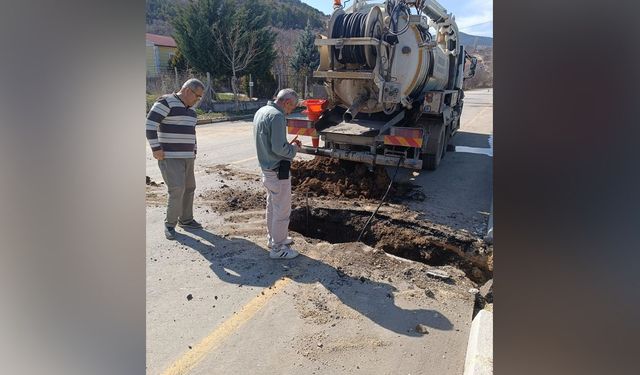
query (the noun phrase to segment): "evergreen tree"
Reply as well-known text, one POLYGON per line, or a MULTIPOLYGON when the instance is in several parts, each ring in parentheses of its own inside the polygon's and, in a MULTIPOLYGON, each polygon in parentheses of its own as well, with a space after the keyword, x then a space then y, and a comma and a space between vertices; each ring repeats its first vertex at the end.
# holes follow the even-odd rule
POLYGON ((256 41, 261 50, 260 52, 247 68, 246 72, 259 76, 265 77, 265 74, 270 71, 276 56, 275 46, 276 34, 268 29, 270 21, 268 8, 263 2, 254 0, 245 2, 239 11, 237 16, 250 32, 256 35, 256 41))
POLYGON ((188 64, 186 60, 180 50, 178 49, 174 55, 169 59, 168 65, 172 68, 176 67, 179 71, 183 71, 188 69, 188 64))
POLYGON ((179 49, 187 60, 190 66, 203 73, 208 71, 215 77, 228 76, 233 74, 232 68, 225 59, 221 49, 220 40, 226 41, 225 48, 231 39, 237 39, 240 35, 243 39, 254 40, 253 46, 259 50, 246 68, 242 69, 242 74, 254 73, 263 73, 270 70, 275 56, 275 34, 267 29, 269 21, 269 14, 265 5, 260 1, 248 1, 239 6, 235 1, 227 0, 194 0, 180 10, 173 23, 175 29, 174 36, 179 49), (235 33, 235 38, 230 34, 235 33))
POLYGON ((296 44, 293 58, 290 62, 290 66, 295 72, 301 76, 310 76, 315 69, 319 66, 320 56, 317 48, 314 44, 315 37, 313 32, 312 32, 310 23, 308 23, 296 44))
POLYGON ((190 66, 201 72, 209 72, 214 76, 219 76, 225 73, 225 69, 222 64, 212 32, 212 28, 221 21, 231 16, 228 12, 230 7, 225 7, 226 0, 195 0, 179 10, 177 17, 173 19, 174 33, 174 38, 180 50, 188 62, 190 66))

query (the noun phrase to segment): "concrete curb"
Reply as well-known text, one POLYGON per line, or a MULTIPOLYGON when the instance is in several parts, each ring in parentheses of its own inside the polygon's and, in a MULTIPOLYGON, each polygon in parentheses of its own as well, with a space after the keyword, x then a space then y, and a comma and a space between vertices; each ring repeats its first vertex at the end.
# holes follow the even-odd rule
POLYGON ((472 322, 469 337, 464 370, 464 375, 489 375, 493 374, 493 313, 486 310, 480 310, 472 322))
POLYGON ((248 115, 237 116, 231 117, 226 117, 215 119, 201 119, 197 120, 196 124, 199 125, 213 123, 232 121, 242 120, 255 117, 253 113, 248 115))

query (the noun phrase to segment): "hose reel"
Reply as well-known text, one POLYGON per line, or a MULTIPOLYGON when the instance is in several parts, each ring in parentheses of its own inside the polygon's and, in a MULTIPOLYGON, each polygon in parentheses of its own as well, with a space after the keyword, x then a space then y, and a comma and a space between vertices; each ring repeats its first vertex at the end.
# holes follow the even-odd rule
MULTIPOLYGON (((359 12, 337 14, 332 26, 331 38, 357 38, 364 37, 381 39, 383 31, 383 20, 382 13, 379 7, 373 6, 367 14, 359 12)), ((357 64, 372 70, 376 65, 377 54, 375 46, 369 45, 345 45, 340 48, 335 48, 333 52, 336 60, 342 64, 357 64)))

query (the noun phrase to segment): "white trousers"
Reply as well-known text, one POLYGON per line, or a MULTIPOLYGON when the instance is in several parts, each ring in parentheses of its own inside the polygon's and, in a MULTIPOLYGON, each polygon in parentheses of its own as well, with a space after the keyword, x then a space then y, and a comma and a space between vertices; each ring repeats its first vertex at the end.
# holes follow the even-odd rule
POLYGON ((262 170, 262 182, 267 191, 266 208, 267 234, 269 240, 273 242, 274 247, 283 244, 288 235, 288 228, 290 220, 291 208, 291 178, 284 180, 279 180, 277 176, 277 172, 268 170, 262 170))

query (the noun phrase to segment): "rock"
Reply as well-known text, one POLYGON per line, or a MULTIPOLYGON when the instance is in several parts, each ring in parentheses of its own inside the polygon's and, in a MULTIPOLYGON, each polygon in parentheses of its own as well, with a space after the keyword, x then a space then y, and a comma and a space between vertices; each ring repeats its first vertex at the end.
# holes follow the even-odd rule
POLYGON ((193 298, 192 294, 188 294, 186 297, 188 301, 192 300, 193 298))
POLYGON ((479 268, 475 267, 473 267, 471 271, 471 275, 475 278, 481 280, 484 278, 484 274, 479 268))
POLYGON ((444 279, 448 279, 451 277, 446 272, 439 270, 430 270, 426 272, 427 275, 435 278, 444 279))
POLYGON ((426 334, 428 334, 429 333, 426 325, 421 324, 417 324, 415 328, 415 331, 419 333, 426 334))
POLYGON ((435 299, 435 295, 432 290, 426 289, 425 292, 425 294, 427 297, 435 299))
POLYGON ((475 288, 472 288, 468 290, 468 292, 475 295, 479 293, 480 292, 479 289, 475 288))
POLYGON ((323 343, 319 342, 318 344, 317 342, 317 346, 320 348, 324 347, 323 346, 323 343))
POLYGON ((493 287, 492 289, 493 283, 493 279, 489 279, 480 289, 480 294, 487 302, 492 303, 493 303, 493 287))

